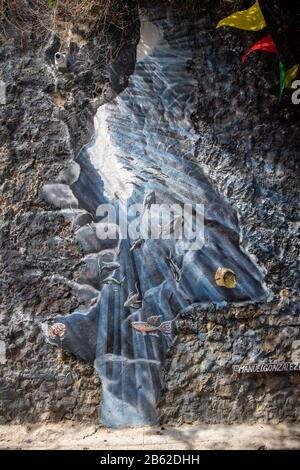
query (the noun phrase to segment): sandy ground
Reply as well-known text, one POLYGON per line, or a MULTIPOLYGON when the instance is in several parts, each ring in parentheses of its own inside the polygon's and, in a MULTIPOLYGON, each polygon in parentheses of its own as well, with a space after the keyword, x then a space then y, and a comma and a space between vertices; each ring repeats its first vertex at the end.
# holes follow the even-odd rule
POLYGON ((300 424, 292 425, 283 424, 277 425, 241 425, 227 426, 221 425, 184 426, 176 428, 149 428, 114 430, 110 430, 92 425, 81 425, 69 423, 53 424, 45 425, 39 424, 27 426, 23 425, 0 425, 0 449, 37 449, 116 450, 192 450, 243 449, 263 450, 274 449, 300 449, 300 424))

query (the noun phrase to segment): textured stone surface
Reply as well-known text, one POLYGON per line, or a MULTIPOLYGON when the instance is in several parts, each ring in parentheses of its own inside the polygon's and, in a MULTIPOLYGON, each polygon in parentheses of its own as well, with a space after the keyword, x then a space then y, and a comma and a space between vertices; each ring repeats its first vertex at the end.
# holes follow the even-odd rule
POLYGON ((0 361, 0 422, 27 422, 69 419, 97 421, 101 387, 91 364, 80 362, 44 342, 43 325, 59 314, 66 315, 81 304, 86 305, 95 297, 94 292, 76 288, 72 282, 83 270, 81 248, 71 234, 73 229, 88 221, 89 214, 78 214, 67 205, 68 217, 64 218, 61 212, 43 202, 42 186, 48 183, 73 183, 79 175, 76 163, 70 168, 70 162, 82 146, 87 143, 93 132, 93 118, 100 102, 121 89, 120 80, 124 87, 133 67, 134 45, 137 41, 138 29, 134 23, 130 37, 121 36, 113 27, 102 42, 79 31, 76 37, 83 40, 79 43, 67 41, 65 28, 58 25, 57 35, 40 38, 36 32, 23 48, 12 40, 0 43, 0 75, 6 83, 6 105, 0 105, 0 181, 1 203, 0 229, 1 233, 0 343, 5 345, 6 363, 2 347, 0 361), (54 69, 54 52, 63 47, 68 57, 68 69, 63 72, 54 69), (123 68, 116 78, 118 60, 122 62, 123 68))
MULTIPOLYGON (((108 430, 92 425, 67 422, 56 424, 16 425, 0 425, 0 449, 11 449, 34 450, 42 449, 71 450, 115 450, 119 451, 152 450, 245 450, 278 450, 300 449, 299 430, 299 424, 260 425, 225 425, 166 427, 141 428, 137 429, 108 430)), ((179 455, 175 461, 179 462, 179 455)))
MULTIPOLYGON (((292 361, 299 357, 299 313, 297 271, 299 231, 296 212, 299 195, 299 108, 292 105, 288 90, 282 101, 278 101, 278 75, 276 57, 261 53, 253 54, 242 68, 240 55, 261 35, 223 28, 216 32, 215 23, 237 7, 234 1, 219 2, 203 1, 202 25, 199 29, 199 53, 190 68, 199 85, 198 108, 193 117, 199 140, 194 161, 198 161, 222 196, 238 210, 241 232, 248 242, 248 250, 266 270, 266 282, 273 295, 268 304, 219 310, 212 306, 206 311, 193 311, 183 320, 186 326, 170 352, 164 373, 165 385, 160 404, 161 421, 165 423, 195 422, 290 421, 299 419, 299 374, 233 374, 232 365, 265 360, 292 361)), ((83 253, 71 235, 70 227, 60 213, 45 205, 40 197, 42 185, 54 181, 92 135, 92 119, 100 102, 115 93, 106 85, 109 75, 104 45, 96 45, 92 38, 82 49, 73 43, 69 46, 70 70, 55 75, 50 67, 57 39, 46 46, 45 60, 32 44, 27 52, 17 50, 10 42, 0 48, 0 70, 6 85, 7 105, 0 106, 1 238, 1 315, 0 338, 6 344, 6 363, 0 367, 0 422, 56 421, 64 418, 98 420, 99 382, 91 365, 84 364, 45 344, 40 324, 59 315, 67 315, 83 302, 66 281, 80 278, 83 269, 79 261, 83 253)), ((115 71, 110 81, 118 92, 122 76, 115 71)))
POLYGON ((208 312, 195 311, 190 321, 197 323, 198 336, 178 338, 166 368, 166 389, 160 404, 161 420, 170 423, 191 422, 226 423, 239 422, 299 420, 300 408, 298 389, 300 381, 299 373, 235 374, 232 370, 232 365, 268 361, 298 361, 299 321, 299 307, 297 267, 299 255, 299 230, 297 222, 297 207, 299 199, 299 160, 300 138, 298 130, 300 115, 299 108, 291 103, 291 93, 286 91, 283 100, 278 100, 278 68, 275 56, 256 52, 242 67, 241 56, 260 35, 227 28, 213 29, 217 21, 237 9, 233 2, 223 2, 222 8, 214 2, 205 3, 203 14, 203 27, 199 35, 201 51, 191 67, 199 85, 198 109, 193 119, 199 134, 198 150, 195 157, 218 190, 238 211, 242 235, 247 241, 247 249, 257 260, 266 273, 266 283, 272 294, 269 303, 240 308, 228 308, 226 312, 216 311, 213 305, 208 312))
POLYGON ((63 209, 66 208, 78 208, 78 202, 67 184, 44 184, 42 192, 42 196, 45 201, 52 206, 63 209))
MULTIPOLYGON (((188 161, 194 153, 198 137, 190 117, 196 109, 197 81, 190 75, 189 64, 197 54, 198 22, 191 21, 190 17, 179 17, 168 10, 154 8, 145 12, 157 32, 158 42, 145 58, 137 63, 127 88, 112 101, 100 107, 95 118, 95 138, 77 157, 81 167, 80 179, 72 187, 78 198, 79 208, 89 210, 91 204, 96 207, 105 200, 117 207, 120 199, 129 208, 134 204, 152 203, 178 205, 180 212, 184 203, 204 205, 206 222, 202 241, 191 243, 191 238, 149 239, 144 223, 140 223, 140 234, 144 241, 139 250, 134 250, 135 235, 129 229, 127 239, 118 246, 112 264, 112 285, 105 285, 105 280, 95 265, 96 255, 90 268, 92 285, 102 290, 98 304, 79 314, 77 310, 70 317, 59 316, 56 321, 65 329, 63 340, 50 336, 49 340, 84 358, 92 356, 96 358, 95 364, 103 385, 101 420, 105 425, 116 427, 156 423, 157 411, 156 404, 161 392, 160 373, 166 352, 172 339, 172 330, 176 330, 176 318, 180 312, 189 310, 192 303, 205 307, 207 303, 214 302, 220 307, 227 303, 242 304, 265 299, 268 294, 263 285, 264 274, 247 255, 239 242, 239 228, 236 212, 220 195, 203 174, 197 162, 188 161), (229 266, 239 278, 235 289, 226 289, 216 284, 215 275, 218 266, 229 266), (156 314, 156 335, 141 335, 134 327, 143 324, 156 314), (142 300, 138 306, 126 306, 125 301, 136 288, 142 300), (95 344, 93 331, 98 331, 95 344)), ((109 234, 116 241, 116 225, 101 222, 89 224, 76 232, 84 247, 84 252, 101 252, 107 248, 112 248, 110 240, 97 241, 109 234)), ((222 327, 217 327, 210 333, 213 340, 222 341, 223 334, 222 327)), ((142 32, 140 43, 149 44, 142 32)), ((197 217, 198 230, 202 229, 202 222, 197 217)), ((190 224, 186 217, 184 223, 186 229, 190 224)), ((123 235, 127 235, 121 222, 123 235)))

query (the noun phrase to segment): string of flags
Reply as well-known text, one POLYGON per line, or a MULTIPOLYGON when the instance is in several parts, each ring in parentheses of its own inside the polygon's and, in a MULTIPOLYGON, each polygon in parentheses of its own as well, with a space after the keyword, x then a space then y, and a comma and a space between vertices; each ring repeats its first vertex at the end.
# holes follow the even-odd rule
MULTIPOLYGON (((267 25, 259 4, 259 0, 255 0, 255 3, 249 9, 236 12, 223 19, 217 24, 217 28, 225 26, 233 27, 239 29, 249 31, 259 31, 267 27, 267 25)), ((283 62, 279 60, 280 82, 280 97, 282 97, 285 88, 290 88, 299 71, 299 64, 297 64, 287 70, 283 62)), ((249 55, 256 51, 262 51, 272 53, 278 53, 277 47, 269 33, 268 35, 257 41, 242 57, 242 63, 244 64, 249 55)))

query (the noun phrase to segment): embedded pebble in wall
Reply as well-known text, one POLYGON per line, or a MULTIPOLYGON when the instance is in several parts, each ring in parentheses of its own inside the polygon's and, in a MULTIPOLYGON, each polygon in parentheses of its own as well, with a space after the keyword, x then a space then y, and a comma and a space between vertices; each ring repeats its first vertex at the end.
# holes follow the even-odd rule
POLYGON ((62 71, 66 70, 67 66, 66 54, 64 54, 60 52, 56 52, 54 58, 55 62, 55 66, 58 70, 62 71))
POLYGON ((161 333, 165 336, 172 337, 172 320, 163 322, 161 321, 162 317, 160 316, 150 316, 146 322, 142 321, 138 321, 132 322, 132 327, 139 333, 143 335, 149 334, 150 336, 154 336, 159 337, 159 333, 161 333))
POLYGON ((42 192, 42 198, 48 203, 57 208, 62 208, 60 209, 69 208, 78 208, 78 201, 68 186, 64 184, 44 184, 42 192))

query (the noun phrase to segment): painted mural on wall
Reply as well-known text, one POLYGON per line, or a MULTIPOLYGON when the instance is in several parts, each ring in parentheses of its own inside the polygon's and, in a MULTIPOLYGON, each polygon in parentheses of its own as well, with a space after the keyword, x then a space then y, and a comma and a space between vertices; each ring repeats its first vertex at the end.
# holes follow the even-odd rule
POLYGON ((300 26, 300 7, 299 3, 291 1, 273 0, 255 0, 255 3, 248 9, 238 11, 219 21, 217 28, 227 26, 248 31, 259 31, 267 30, 268 34, 254 43, 248 51, 246 51, 242 58, 243 64, 248 56, 256 51, 262 51, 277 54, 279 59, 280 85, 280 97, 282 97, 285 88, 291 88, 293 81, 297 78, 299 71, 300 49, 299 50, 300 26))
MULTIPOLYGON (((84 360, 94 362, 102 383, 103 393, 100 419, 103 424, 114 427, 154 424, 157 418, 156 404, 160 394, 162 364, 180 326, 180 318, 196 304, 204 309, 212 303, 221 307, 229 303, 242 304, 264 300, 268 296, 263 281, 263 272, 248 254, 242 241, 236 211, 214 188, 194 158, 198 137, 190 120, 195 107, 196 82, 190 71, 194 56, 197 52, 197 23, 173 16, 171 12, 154 10, 141 18, 141 38, 137 53, 137 63, 126 90, 110 102, 100 107, 95 118, 95 136, 91 143, 82 150, 70 167, 69 186, 60 184, 47 185, 44 189, 46 197, 63 210, 65 216, 72 220, 75 233, 84 250, 85 271, 74 287, 88 307, 79 309, 69 316, 58 316, 53 324, 47 325, 47 339, 52 344, 64 348, 84 360), (156 205, 183 207, 188 204, 194 211, 200 210, 204 226, 202 245, 197 246, 188 244, 184 238, 163 237, 166 226, 172 234, 183 227, 184 220, 176 213, 168 222, 157 221, 158 237, 148 236, 142 226, 139 238, 131 239, 128 227, 122 228, 123 238, 119 236, 122 217, 135 203, 141 207, 142 224, 156 205), (104 213, 98 210, 104 204, 114 207, 119 217, 109 227, 104 213), (100 235, 104 225, 118 233, 117 237, 103 239, 100 235)), ((135 219, 131 213, 129 222, 135 219)))

